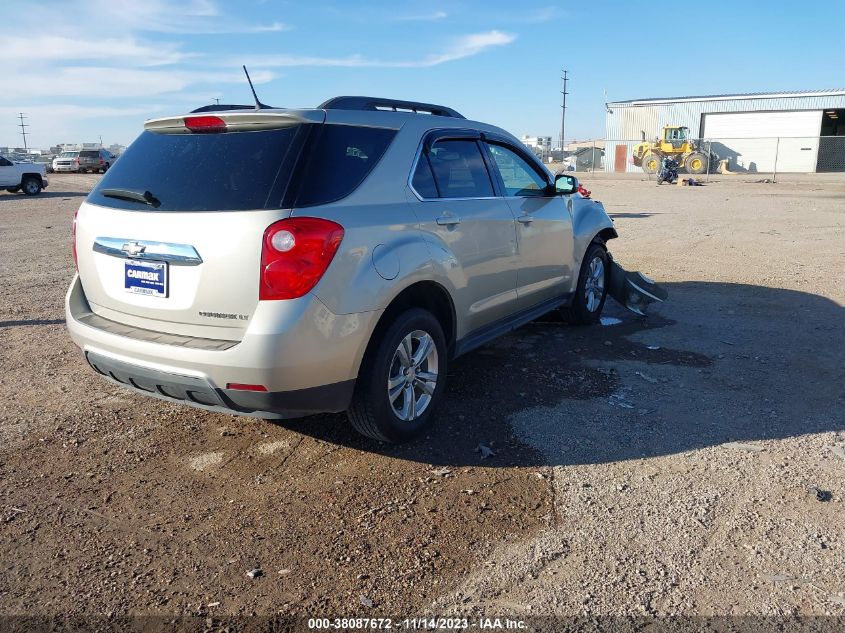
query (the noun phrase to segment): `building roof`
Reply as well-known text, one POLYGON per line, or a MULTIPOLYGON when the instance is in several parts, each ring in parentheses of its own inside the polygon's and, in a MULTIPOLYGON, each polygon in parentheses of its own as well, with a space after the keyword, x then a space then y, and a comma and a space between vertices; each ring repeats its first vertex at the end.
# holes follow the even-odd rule
POLYGON ((732 94, 653 98, 635 99, 610 102, 607 105, 641 105, 661 103, 701 101, 714 101, 756 99, 803 97, 845 96, 845 88, 808 91, 782 92, 767 92, 732 94))

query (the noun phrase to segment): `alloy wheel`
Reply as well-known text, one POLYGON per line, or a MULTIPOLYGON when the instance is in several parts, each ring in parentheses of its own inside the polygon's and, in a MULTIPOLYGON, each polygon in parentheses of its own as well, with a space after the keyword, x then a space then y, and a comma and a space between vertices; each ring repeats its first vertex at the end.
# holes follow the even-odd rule
POLYGON ((439 364, 436 345, 431 335, 422 330, 414 330, 404 337, 394 353, 387 382, 388 397, 394 412, 401 420, 410 422, 422 415, 431 402, 437 385, 439 364))

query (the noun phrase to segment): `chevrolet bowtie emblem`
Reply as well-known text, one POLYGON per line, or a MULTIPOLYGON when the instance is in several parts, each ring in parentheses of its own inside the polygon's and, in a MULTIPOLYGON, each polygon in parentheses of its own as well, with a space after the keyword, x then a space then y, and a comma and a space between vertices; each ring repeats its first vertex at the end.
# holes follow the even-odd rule
POLYGON ((136 241, 131 241, 123 245, 121 250, 131 256, 136 256, 142 253, 146 250, 146 246, 141 244, 136 241))

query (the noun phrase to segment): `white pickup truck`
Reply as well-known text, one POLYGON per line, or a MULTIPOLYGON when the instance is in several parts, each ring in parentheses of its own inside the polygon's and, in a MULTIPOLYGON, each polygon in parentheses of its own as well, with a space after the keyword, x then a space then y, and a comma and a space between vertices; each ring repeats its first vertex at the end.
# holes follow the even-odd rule
POLYGON ((16 193, 22 190, 27 195, 36 195, 49 185, 46 173, 46 169, 43 164, 28 162, 16 162, 9 159, 4 156, 0 156, 0 187, 11 193, 16 193))

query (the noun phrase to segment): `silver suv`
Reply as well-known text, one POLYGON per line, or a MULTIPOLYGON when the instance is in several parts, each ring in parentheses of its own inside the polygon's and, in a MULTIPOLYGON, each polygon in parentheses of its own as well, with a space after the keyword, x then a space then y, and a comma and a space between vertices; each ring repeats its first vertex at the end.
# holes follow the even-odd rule
POLYGON ((514 136, 497 127, 468 120, 448 107, 364 97, 337 97, 314 109, 258 109, 241 106, 206 107, 187 115, 148 121, 142 134, 104 176, 75 214, 73 251, 78 272, 65 298, 68 329, 90 365, 106 378, 147 395, 217 411, 276 419, 345 410, 357 431, 380 441, 406 441, 431 422, 444 391, 449 361, 549 311, 559 309, 571 323, 596 323, 604 304, 613 264, 604 244, 618 234, 601 204, 577 194, 578 181, 567 175, 554 176, 514 136))

